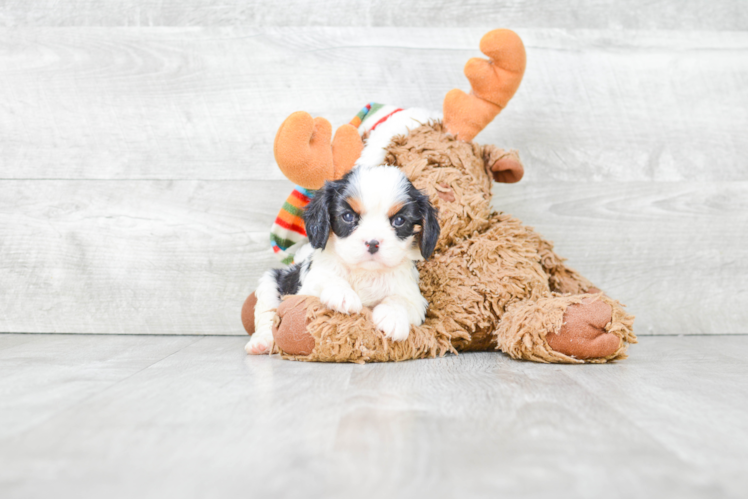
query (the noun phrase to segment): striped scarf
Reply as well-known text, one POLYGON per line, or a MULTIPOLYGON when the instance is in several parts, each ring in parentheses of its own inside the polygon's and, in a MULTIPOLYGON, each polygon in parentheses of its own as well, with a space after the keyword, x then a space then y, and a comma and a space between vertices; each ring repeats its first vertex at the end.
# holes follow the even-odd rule
MULTIPOLYGON (((294 256, 300 247, 308 242, 303 217, 303 210, 313 197, 315 192, 296 185, 294 189, 288 197, 271 227, 270 236, 271 246, 277 258, 284 264, 291 265, 294 261, 294 256)), ((359 134, 363 135, 373 130, 390 117, 403 109, 392 106, 375 103, 369 103, 351 120, 350 124, 358 128, 359 134)))

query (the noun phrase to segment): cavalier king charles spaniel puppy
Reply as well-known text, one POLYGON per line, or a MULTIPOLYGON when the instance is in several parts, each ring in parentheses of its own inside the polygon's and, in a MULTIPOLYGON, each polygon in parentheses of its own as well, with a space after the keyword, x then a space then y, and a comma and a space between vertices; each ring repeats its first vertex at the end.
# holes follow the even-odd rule
POLYGON ((315 195, 303 214, 309 243, 296 254, 297 263, 285 269, 272 269, 262 276, 256 291, 255 332, 246 347, 249 354, 268 354, 273 346, 272 327, 276 308, 280 305, 282 296, 296 294, 317 296, 328 308, 347 314, 358 313, 365 307, 373 308, 372 317, 379 330, 396 342, 408 338, 411 325, 421 325, 425 318, 427 303, 419 290, 419 274, 414 262, 431 257, 440 233, 436 211, 425 194, 416 189, 396 166, 358 166, 339 180, 326 183, 315 195))

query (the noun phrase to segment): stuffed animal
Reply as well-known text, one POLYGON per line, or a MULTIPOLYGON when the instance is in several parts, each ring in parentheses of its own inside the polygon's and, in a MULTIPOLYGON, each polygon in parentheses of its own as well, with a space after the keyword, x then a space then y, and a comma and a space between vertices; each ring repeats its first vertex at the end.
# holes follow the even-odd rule
MULTIPOLYGON (((464 69, 472 87, 470 95, 455 89, 446 94, 442 115, 418 109, 405 110, 373 104, 364 108, 350 125, 340 126, 331 142, 332 129, 328 121, 298 111, 287 118, 277 133, 274 150, 279 167, 289 179, 298 185, 273 226, 273 248, 286 263, 293 260, 293 251, 304 243, 304 227, 300 215, 304 205, 325 180, 337 179, 356 164, 381 163, 400 167, 416 187, 426 193, 439 213, 441 234, 433 257, 418 264, 421 292, 430 304, 424 324, 412 327, 407 340, 396 342, 387 339, 373 324, 370 309, 352 316, 327 309, 316 297, 287 296, 278 308, 273 331, 276 350, 284 358, 308 361, 339 362, 382 362, 434 357, 457 352, 499 350, 514 358, 553 363, 601 363, 624 358, 628 344, 636 343, 632 316, 564 262, 553 250, 553 245, 514 217, 491 209, 492 181, 514 183, 522 178, 524 169, 517 153, 473 142, 473 138, 498 115, 515 93, 524 74, 526 57, 523 43, 513 31, 499 29, 484 35, 479 48, 489 59, 472 58, 464 69)), ((254 294, 249 296, 241 310, 246 331, 253 333, 254 294)))

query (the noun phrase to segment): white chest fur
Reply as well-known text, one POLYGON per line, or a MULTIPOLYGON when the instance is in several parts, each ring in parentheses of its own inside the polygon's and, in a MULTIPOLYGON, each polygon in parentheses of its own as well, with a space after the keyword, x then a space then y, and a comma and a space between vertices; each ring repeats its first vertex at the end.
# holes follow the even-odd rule
POLYGON ((347 279, 351 286, 361 299, 364 306, 372 308, 377 305, 388 296, 396 295, 412 287, 414 282, 418 283, 418 273, 412 262, 408 261, 395 268, 382 271, 376 271, 356 270, 349 273, 347 279))
POLYGON ((331 284, 336 280, 341 280, 347 283, 357 294, 360 298, 363 306, 373 308, 386 298, 390 296, 418 292, 418 272, 412 260, 406 259, 400 265, 390 268, 370 270, 359 268, 350 269, 332 251, 316 250, 312 256, 312 265, 299 293, 304 294, 318 295, 321 289, 331 284))

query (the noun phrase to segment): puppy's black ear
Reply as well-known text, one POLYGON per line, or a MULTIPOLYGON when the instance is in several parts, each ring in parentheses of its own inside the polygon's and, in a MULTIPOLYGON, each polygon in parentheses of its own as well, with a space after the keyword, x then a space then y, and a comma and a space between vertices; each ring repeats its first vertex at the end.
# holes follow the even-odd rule
POLYGON ((430 202, 427 196, 419 191, 417 191, 416 200, 418 207, 422 217, 422 231, 420 237, 420 248, 422 256, 427 259, 433 254, 440 234, 440 228, 438 220, 438 215, 437 211, 430 202))
POLYGON ((326 182, 324 186, 317 191, 303 213, 303 217, 308 238, 313 248, 318 249, 324 249, 328 240, 331 227, 330 214, 330 208, 332 200, 333 188, 332 183, 326 182))

